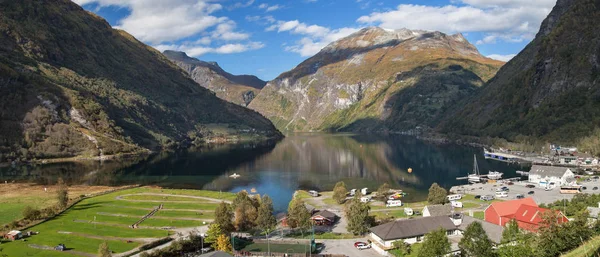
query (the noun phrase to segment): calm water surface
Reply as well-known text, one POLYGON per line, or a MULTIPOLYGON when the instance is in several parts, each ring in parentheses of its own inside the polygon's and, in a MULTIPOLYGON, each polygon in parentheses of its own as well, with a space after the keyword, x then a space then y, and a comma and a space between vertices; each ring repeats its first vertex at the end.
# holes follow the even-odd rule
POLYGON ((104 185, 147 184, 176 188, 187 188, 237 192, 243 190, 269 195, 273 198, 277 212, 286 209, 295 189, 331 190, 336 182, 342 180, 351 188, 367 187, 375 191, 384 181, 409 193, 406 201, 426 200, 427 190, 434 181, 446 188, 466 182, 455 180, 460 176, 466 176, 473 168, 473 154, 477 155, 481 172, 485 174, 490 169, 504 172, 504 177, 513 177, 520 167, 499 162, 484 160, 482 149, 451 144, 439 145, 404 136, 378 136, 339 134, 300 134, 289 136, 280 142, 208 148, 172 153, 161 153, 153 156, 116 161, 67 163, 8 167, 0 168, 0 180, 29 181, 42 184, 54 183, 59 175, 74 184, 104 185), (228 176, 234 173, 242 175, 237 180, 228 176), (412 173, 407 172, 412 167, 412 173))

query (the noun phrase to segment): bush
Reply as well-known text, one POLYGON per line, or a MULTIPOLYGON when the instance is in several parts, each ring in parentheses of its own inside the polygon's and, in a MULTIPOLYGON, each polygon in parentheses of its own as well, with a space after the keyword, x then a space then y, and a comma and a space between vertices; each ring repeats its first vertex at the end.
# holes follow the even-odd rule
POLYGON ((26 206, 23 211, 22 214, 25 219, 33 221, 33 220, 37 220, 41 218, 41 214, 40 210, 35 209, 29 206, 26 206))

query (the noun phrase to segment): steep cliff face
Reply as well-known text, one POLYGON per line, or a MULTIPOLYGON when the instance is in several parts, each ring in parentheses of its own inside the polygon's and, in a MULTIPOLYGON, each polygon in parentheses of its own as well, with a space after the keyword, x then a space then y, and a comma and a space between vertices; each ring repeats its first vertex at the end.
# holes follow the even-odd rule
POLYGON ((414 31, 405 29, 392 31, 379 28, 367 28, 331 44, 292 70, 284 73, 269 83, 249 106, 269 118, 280 130, 287 131, 334 130, 351 131, 370 131, 403 130, 421 126, 431 126, 439 120, 440 114, 451 104, 471 93, 491 77, 503 63, 483 57, 462 35, 448 35, 438 32, 414 31))
POLYGON ((520 53, 502 68, 495 77, 476 94, 458 107, 440 126, 440 130, 447 133, 467 134, 478 136, 496 136, 518 141, 525 140, 546 140, 551 142, 574 143, 580 142, 586 146, 595 145, 596 153, 600 144, 598 140, 600 121, 600 33, 600 2, 591 0, 559 0, 550 14, 544 21, 535 39, 520 53))
POLYGON ((214 92, 220 98, 240 105, 247 106, 267 83, 254 76, 250 75, 233 75, 225 71, 215 62, 206 62, 187 56, 185 52, 170 51, 168 50, 163 52, 166 57, 187 72, 193 80, 202 86, 214 92))
POLYGON ((104 20, 84 10, 69 0, 44 1, 24 0, 0 0, 0 161, 20 159, 85 156, 89 157, 171 147, 214 140, 234 139, 243 136, 277 137, 281 135, 269 121, 254 111, 218 99, 213 93, 199 86, 159 52, 145 45, 123 31, 115 30, 104 20))

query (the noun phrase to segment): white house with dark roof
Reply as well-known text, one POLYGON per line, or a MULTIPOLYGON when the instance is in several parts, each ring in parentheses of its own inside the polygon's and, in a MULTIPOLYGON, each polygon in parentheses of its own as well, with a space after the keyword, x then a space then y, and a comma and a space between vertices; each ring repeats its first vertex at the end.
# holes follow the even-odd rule
POLYGON ((547 166, 533 165, 529 172, 529 182, 533 183, 538 184, 539 187, 548 187, 552 184, 555 186, 560 186, 567 185, 575 181, 575 176, 571 169, 567 167, 547 166))

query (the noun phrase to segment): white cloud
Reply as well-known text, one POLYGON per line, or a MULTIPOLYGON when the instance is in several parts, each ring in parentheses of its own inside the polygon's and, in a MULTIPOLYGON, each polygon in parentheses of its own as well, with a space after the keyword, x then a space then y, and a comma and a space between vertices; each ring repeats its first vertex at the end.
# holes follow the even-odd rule
POLYGON ((154 47, 160 51, 169 50, 173 50, 186 52, 190 56, 197 57, 207 53, 228 54, 239 53, 247 51, 260 49, 266 46, 260 42, 249 42, 247 43, 226 44, 218 47, 210 47, 200 46, 192 44, 185 44, 179 45, 175 44, 165 45, 158 45, 154 47))
MULTIPOLYGON (((131 13, 118 21, 116 28, 123 29, 142 41, 155 46, 160 50, 172 49, 177 50, 186 49, 189 55, 197 56, 206 53, 233 53, 263 48, 262 43, 250 41, 250 34, 236 31, 237 23, 227 17, 214 14, 224 7, 213 0, 73 0, 78 4, 83 5, 96 2, 100 7, 113 6, 127 8, 131 13), (241 41, 238 43, 228 43, 231 41, 241 41)), ((255 0, 241 0, 229 8, 238 8, 247 7, 253 4, 255 0)))
POLYGON ((269 5, 265 3, 259 5, 259 9, 263 9, 267 12, 269 12, 277 10, 283 8, 283 6, 277 4, 273 5, 269 5))
POLYGON ((481 44, 495 43, 498 39, 510 42, 515 42, 532 39, 539 28, 542 21, 548 14, 557 0, 531 0, 527 1, 517 0, 460 0, 461 5, 432 6, 404 4, 400 5, 394 10, 383 12, 374 12, 368 15, 360 17, 357 21, 364 24, 375 24, 386 28, 397 29, 401 28, 433 30, 449 33, 464 32, 481 32, 485 34, 485 38, 476 43, 481 44))
POLYGON ((516 56, 516 54, 501 55, 497 54, 491 54, 493 55, 489 55, 486 57, 493 59, 502 61, 507 62, 516 56))
POLYGON ((286 46, 283 48, 287 51, 299 53, 303 57, 311 56, 319 52, 319 51, 330 43, 358 31, 358 29, 346 27, 333 30, 329 28, 317 25, 311 25, 295 20, 290 21, 273 21, 273 24, 266 28, 265 31, 277 31, 278 33, 285 32, 298 35, 303 35, 303 37, 293 45, 286 46))

